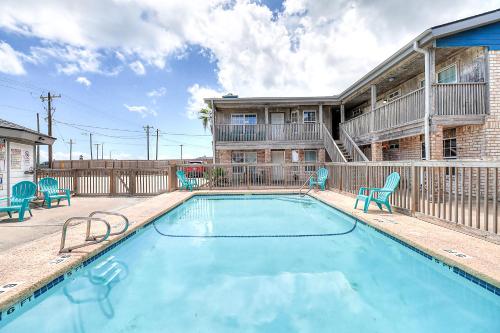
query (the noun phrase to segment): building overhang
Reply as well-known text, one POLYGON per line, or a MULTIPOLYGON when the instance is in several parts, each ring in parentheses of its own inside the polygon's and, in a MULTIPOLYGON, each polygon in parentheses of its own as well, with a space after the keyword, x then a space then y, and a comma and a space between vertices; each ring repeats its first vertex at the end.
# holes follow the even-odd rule
POLYGON ((22 130, 8 128, 4 128, 0 127, 0 138, 25 142, 29 144, 40 145, 52 145, 55 141, 57 139, 40 133, 22 130))
POLYGON ((212 105, 212 102, 215 109, 220 108, 254 108, 277 107, 290 107, 314 105, 340 105, 341 101, 337 96, 321 96, 319 97, 249 97, 237 98, 233 97, 229 98, 205 98, 204 100, 207 104, 212 105))

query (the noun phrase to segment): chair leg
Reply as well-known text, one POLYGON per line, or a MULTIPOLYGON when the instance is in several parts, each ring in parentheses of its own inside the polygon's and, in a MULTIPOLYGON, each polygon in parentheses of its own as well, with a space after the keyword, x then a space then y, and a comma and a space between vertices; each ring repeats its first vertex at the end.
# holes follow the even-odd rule
POLYGON ((11 217, 12 219, 12 213, 11 212, 7 212, 7 213, 10 219, 11 217))
POLYGON ((58 203, 57 201, 58 207, 60 204, 60 199, 58 199, 58 203))
POLYGON ((359 199, 357 198, 356 197, 355 206, 354 204, 354 209, 357 209, 357 207, 359 199))
POLYGON ((28 211, 31 217, 33 217, 33 216, 32 212, 30 208, 28 208, 28 211))
POLYGON ((369 199, 371 198, 366 198, 365 200, 364 209, 364 213, 367 213, 368 211, 369 205, 371 200, 369 199))
POLYGON ((47 207, 50 209, 52 206, 52 200, 48 199, 50 200, 45 201, 47 202, 47 207))
POLYGON ((69 196, 68 194, 67 198, 68 206, 72 205, 71 204, 70 194, 69 196))
POLYGON ((392 210, 390 205, 391 204, 387 203, 385 204, 390 214, 391 213, 392 215, 392 210))
POLYGON ((383 210, 383 208, 381 204, 377 202, 376 203, 377 205, 380 210, 383 210))
POLYGON ((25 210, 26 209, 22 208, 19 210, 19 214, 18 218, 19 222, 22 222, 24 219, 25 210))

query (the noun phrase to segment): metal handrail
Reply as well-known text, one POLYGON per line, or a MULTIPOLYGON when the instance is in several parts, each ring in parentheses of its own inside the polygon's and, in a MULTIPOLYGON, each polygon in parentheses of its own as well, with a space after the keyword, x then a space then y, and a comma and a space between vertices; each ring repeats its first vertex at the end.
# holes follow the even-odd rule
POLYGON ((317 172, 315 171, 314 170, 301 187, 299 191, 299 195, 302 197, 303 197, 313 189, 311 188, 309 188, 307 192, 303 194, 301 193, 305 185, 307 185, 307 184, 313 176, 315 173, 317 176, 317 172))
MULTIPOLYGON (((109 215, 118 216, 122 218, 125 222, 123 229, 119 231, 111 233, 110 232, 108 236, 112 236, 116 235, 121 234, 127 231, 130 223, 129 222, 128 218, 124 215, 119 213, 103 211, 95 211, 89 214, 90 219, 91 218, 96 214, 105 215, 109 215)), ((101 237, 105 236, 106 235, 102 235, 90 236, 90 227, 91 222, 88 222, 87 225, 86 236, 86 240, 89 241, 96 240, 101 237)))
POLYGON ((83 247, 90 245, 101 243, 109 237, 111 231, 111 227, 109 223, 105 220, 100 218, 90 217, 71 217, 64 223, 62 231, 60 250, 59 253, 65 253, 70 252, 75 249, 83 247), (90 242, 86 241, 85 243, 69 247, 65 247, 66 236, 67 234, 67 229, 70 223, 70 222, 77 220, 83 220, 87 221, 87 229, 91 228, 90 227, 91 220, 103 222, 106 225, 107 231, 101 239, 96 239, 90 242))

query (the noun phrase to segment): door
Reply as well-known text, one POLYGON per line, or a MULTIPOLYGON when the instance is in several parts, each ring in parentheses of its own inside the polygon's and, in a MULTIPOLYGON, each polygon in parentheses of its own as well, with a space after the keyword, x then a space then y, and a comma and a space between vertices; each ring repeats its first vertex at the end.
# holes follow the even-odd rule
POLYGON ((332 133, 331 133, 334 140, 339 140, 340 136, 340 130, 339 128, 341 120, 340 114, 340 110, 333 110, 332 108, 332 133))
POLYGON ((279 113, 273 112, 275 113, 271 113, 271 126, 272 140, 276 140, 280 141, 284 140, 285 114, 280 112, 279 113))
POLYGON ((283 165, 285 160, 284 151, 271 151, 271 161, 273 165, 272 168, 272 178, 273 182, 280 182, 284 180, 284 172, 283 165), (280 165, 275 165, 278 164, 280 165))

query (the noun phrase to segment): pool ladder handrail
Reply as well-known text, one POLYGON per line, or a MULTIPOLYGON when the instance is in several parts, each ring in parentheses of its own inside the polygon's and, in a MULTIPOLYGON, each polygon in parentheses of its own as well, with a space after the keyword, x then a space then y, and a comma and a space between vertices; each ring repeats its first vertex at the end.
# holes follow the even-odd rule
POLYGON ((70 252, 75 249, 83 247, 100 243, 108 239, 112 235, 116 235, 124 233, 128 230, 129 224, 130 224, 128 218, 122 214, 110 212, 102 211, 95 211, 90 213, 88 217, 72 217, 66 220, 66 221, 63 225, 62 231, 60 248, 59 253, 66 253, 70 252), (67 232, 68 227, 72 221, 76 221, 77 220, 83 220, 87 222, 86 234, 85 243, 80 244, 68 247, 65 247, 67 232), (103 218, 93 217, 97 214, 106 215, 112 215, 121 217, 125 222, 124 227, 119 231, 111 233, 111 226, 108 221, 103 218), (104 223, 106 227, 106 233, 104 234, 94 236, 90 236, 90 232, 91 226, 92 221, 98 221, 104 223))
POLYGON ((309 193, 312 189, 313 188, 309 188, 308 191, 303 194, 302 195, 302 191, 307 184, 308 184, 310 180, 316 173, 317 176, 317 172, 315 171, 313 171, 309 176, 302 186, 301 187, 299 191, 299 195, 302 197, 303 197, 309 193))
MULTIPOLYGON (((124 227, 119 231, 110 233, 107 237, 121 234, 126 232, 127 231, 130 224, 128 218, 124 215, 119 213, 103 211, 95 211, 91 213, 90 212, 89 217, 92 218, 97 214, 102 215, 109 215, 121 217, 124 221, 124 227)), ((98 238, 103 237, 106 235, 102 235, 90 236, 90 229, 91 221, 87 224, 86 239, 88 241, 96 240, 98 238)))

